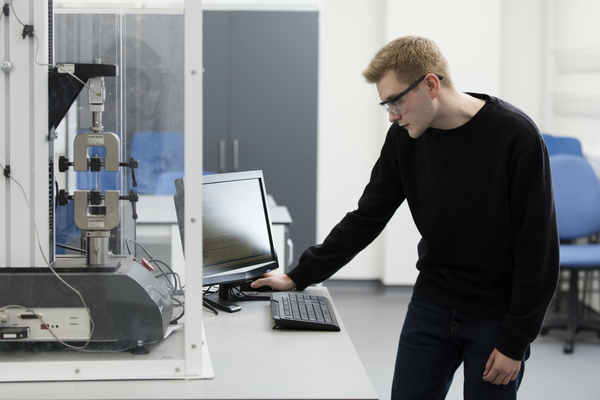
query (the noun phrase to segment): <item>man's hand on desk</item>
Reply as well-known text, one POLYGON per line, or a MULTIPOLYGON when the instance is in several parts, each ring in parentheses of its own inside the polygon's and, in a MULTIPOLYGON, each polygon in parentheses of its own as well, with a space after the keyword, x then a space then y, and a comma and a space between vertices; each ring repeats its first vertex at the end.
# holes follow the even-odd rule
POLYGON ((263 286, 268 286, 277 291, 286 291, 294 289, 296 285, 288 276, 287 274, 268 272, 260 277, 260 278, 251 283, 251 288, 257 289, 263 286))

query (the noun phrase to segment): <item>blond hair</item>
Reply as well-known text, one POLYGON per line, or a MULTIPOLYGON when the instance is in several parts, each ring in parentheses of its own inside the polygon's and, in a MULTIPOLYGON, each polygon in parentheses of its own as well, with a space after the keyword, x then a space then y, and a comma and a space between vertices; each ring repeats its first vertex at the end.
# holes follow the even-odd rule
POLYGON ((425 74, 433 73, 439 76, 443 76, 442 84, 453 89, 453 85, 447 61, 436 43, 429 39, 417 36, 405 36, 396 39, 384 46, 377 52, 367 68, 362 74, 369 83, 378 83, 389 70, 395 71, 396 76, 399 82, 410 83, 415 81, 425 74))

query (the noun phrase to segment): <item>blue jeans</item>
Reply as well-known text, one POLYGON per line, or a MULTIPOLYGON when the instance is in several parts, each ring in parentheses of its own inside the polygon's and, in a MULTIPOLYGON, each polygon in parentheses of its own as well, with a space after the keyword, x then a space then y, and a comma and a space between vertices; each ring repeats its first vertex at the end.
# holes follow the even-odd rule
POLYGON ((501 322, 478 318, 434 303, 420 295, 413 293, 400 338, 392 389, 392 400, 440 400, 445 398, 451 384, 455 371, 464 361, 464 400, 503 400, 516 399, 517 391, 523 376, 525 359, 529 356, 529 348, 523 361, 518 378, 507 385, 496 385, 486 382, 482 378, 485 366, 501 334, 501 322))

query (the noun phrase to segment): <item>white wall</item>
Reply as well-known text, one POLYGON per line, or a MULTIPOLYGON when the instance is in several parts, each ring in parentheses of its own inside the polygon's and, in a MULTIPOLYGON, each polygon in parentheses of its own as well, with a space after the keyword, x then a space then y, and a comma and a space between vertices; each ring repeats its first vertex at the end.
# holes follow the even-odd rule
POLYGON ((500 97, 525 111, 537 124, 540 129, 544 131, 549 122, 546 118, 546 88, 552 66, 547 56, 548 38, 546 21, 549 5, 547 0, 501 0, 501 53, 500 66, 501 86, 500 97))
POLYGON ((502 96, 527 112, 537 123, 541 131, 561 136, 574 136, 581 140, 585 154, 594 158, 600 157, 600 85, 600 36, 597 29, 597 21, 600 14, 600 2, 593 0, 502 0, 502 59, 501 63, 502 96), (568 99, 566 103, 555 104, 562 99, 568 99))
MULTIPOLYGON (((401 35, 412 34, 430 37, 441 46, 449 60, 453 77, 459 90, 481 92, 498 96, 518 106, 531 116, 543 132, 579 137, 587 155, 600 158, 600 38, 597 32, 597 20, 600 13, 600 0, 297 0, 293 1, 279 0, 203 0, 203 5, 210 7, 320 9, 320 59, 317 227, 317 238, 320 242, 345 213, 354 209, 377 157, 388 127, 387 116, 379 109, 376 89, 365 82, 361 73, 377 50, 387 42, 401 35), (555 62, 566 52, 580 55, 582 50, 591 51, 592 70, 578 71, 559 71, 555 62), (556 99, 566 97, 592 100, 579 103, 598 110, 596 115, 569 114, 556 109, 553 105, 556 99)), ((380 238, 337 274, 335 278, 380 279, 387 284, 411 284, 415 278, 416 246, 419 236, 409 215, 407 207, 403 205, 380 238)), ((110 0, 111 4, 124 3, 151 7, 169 0, 110 0)), ((107 0, 55 0, 55 3, 106 4, 107 0)), ((174 5, 182 0, 170 0, 174 5)))
MULTIPOLYGON (((438 43, 448 58, 456 85, 461 90, 498 94, 500 90, 500 28, 501 24, 500 1, 458 0, 411 1, 387 0, 323 0, 321 14, 320 84, 321 90, 319 110, 318 230, 317 239, 321 241, 347 211, 353 210, 377 158, 389 125, 386 115, 376 106, 379 101, 375 87, 367 84, 361 74, 376 51, 383 45, 396 37, 409 34, 429 37, 438 43)), ((381 279, 387 284, 412 284, 416 276, 416 246, 419 236, 408 212, 407 206, 403 205, 379 239, 334 277, 348 279, 381 279)))
MULTIPOLYGON (((518 106, 531 116, 542 132, 579 138, 588 157, 600 160, 600 37, 596 28, 600 5, 597 0, 457 0, 411 1, 389 0, 365 1, 324 0, 322 7, 322 61, 319 136, 318 239, 322 240, 344 212, 354 208, 380 147, 388 125, 385 116, 379 116, 375 104, 378 100, 374 87, 367 90, 359 73, 367 64, 372 54, 382 45, 399 35, 412 34, 428 36, 440 45, 449 60, 453 76, 459 90, 481 92, 498 96, 518 106), (346 50, 352 40, 352 56, 338 49, 341 42, 346 50), (561 67, 564 60, 573 62, 575 66, 561 67), (566 106, 557 101, 565 98, 569 100, 566 106)), ((336 278, 380 279, 387 284, 411 284, 416 277, 416 247, 419 237, 404 204, 378 240, 348 266, 337 274, 336 278)))
POLYGON ((600 35, 598 29, 600 10, 600 3, 596 0, 555 0, 556 8, 554 15, 555 33, 554 49, 556 56, 557 68, 554 69, 554 98, 558 99, 566 97, 572 99, 575 110, 564 110, 559 107, 555 110, 552 127, 552 134, 576 137, 581 140, 585 155, 595 158, 600 158, 600 35), (571 60, 571 65, 563 68, 559 65, 563 59, 571 60))
MULTIPOLYGON (((320 17, 320 75, 319 122, 317 204, 317 240, 321 241, 345 213, 356 208, 358 198, 369 178, 371 168, 376 160, 385 135, 385 116, 378 105, 379 100, 374 88, 367 84, 361 74, 376 51, 386 40, 386 33, 381 22, 385 15, 385 0, 325 0, 323 4, 320 17)), ((366 249, 353 263, 359 267, 346 267, 338 276, 346 278, 372 278, 381 276, 383 262, 381 244, 366 249)))

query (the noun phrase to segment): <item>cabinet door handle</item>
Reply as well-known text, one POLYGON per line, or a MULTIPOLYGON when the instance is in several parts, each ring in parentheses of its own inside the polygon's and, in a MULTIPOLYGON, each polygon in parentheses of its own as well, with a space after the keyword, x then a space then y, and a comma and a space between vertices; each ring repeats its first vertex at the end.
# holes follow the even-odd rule
POLYGON ((288 267, 291 267, 293 263, 294 259, 294 247, 292 239, 288 237, 286 243, 288 247, 288 257, 286 261, 286 265, 283 267, 284 271, 288 271, 288 267))
POLYGON ((239 140, 234 138, 233 143, 233 171, 238 171, 239 169, 239 140))
POLYGON ((220 140, 219 143, 219 172, 221 173, 225 172, 225 161, 226 141, 224 140, 220 140))

